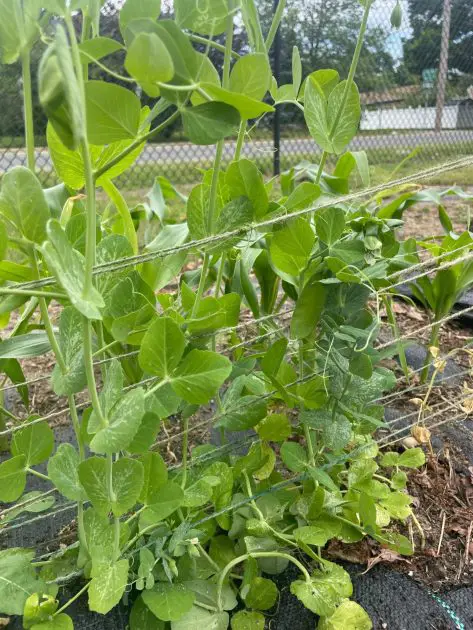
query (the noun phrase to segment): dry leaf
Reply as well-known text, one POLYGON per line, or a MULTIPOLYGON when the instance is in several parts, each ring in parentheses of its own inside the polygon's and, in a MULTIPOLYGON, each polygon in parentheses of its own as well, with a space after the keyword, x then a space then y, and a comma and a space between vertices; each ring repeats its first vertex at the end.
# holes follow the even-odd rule
POLYGON ((461 408, 466 414, 470 414, 473 413, 473 398, 471 399, 464 400, 462 406, 461 404, 461 408))
POLYGON ((406 562, 410 564, 410 561, 404 558, 397 553, 391 550, 387 549, 383 549, 378 555, 373 558, 369 559, 367 563, 367 568, 362 574, 367 573, 372 567, 381 562, 391 563, 395 562, 400 561, 406 562))
POLYGON ((411 428, 411 433, 412 435, 418 443, 423 444, 429 444, 431 436, 431 432, 426 428, 418 425, 411 428))
POLYGON ((423 406, 423 400, 419 398, 413 398, 408 401, 413 404, 419 407, 423 406))
POLYGON ((403 446, 407 449, 414 448, 420 445, 414 437, 407 437, 402 440, 402 442, 403 446))
POLYGON ((429 352, 431 356, 435 359, 438 358, 439 352, 439 348, 434 346, 430 346, 429 348, 429 352))

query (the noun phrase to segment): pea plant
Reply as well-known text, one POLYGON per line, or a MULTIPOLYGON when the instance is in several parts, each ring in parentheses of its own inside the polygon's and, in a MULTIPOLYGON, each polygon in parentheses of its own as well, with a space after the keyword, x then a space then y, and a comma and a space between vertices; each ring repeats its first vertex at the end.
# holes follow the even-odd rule
POLYGON ((268 53, 285 6, 283 1, 265 38, 253 0, 175 0, 175 20, 160 20, 160 0, 126 0, 119 13, 120 42, 100 35, 100 0, 3 0, 0 4, 0 40, 3 63, 22 63, 28 167, 14 167, 2 177, 0 200, 1 271, 0 314, 4 327, 16 310, 15 326, 0 345, 2 371, 18 388, 29 414, 25 421, 11 414, 1 437, 9 437, 11 456, 0 464, 0 500, 11 505, 2 512, 4 530, 23 511, 52 510, 50 493, 24 492, 32 475, 76 506, 76 543, 44 557, 25 547, 0 550, 0 613, 23 616, 23 627, 38 630, 68 630, 74 626, 67 608, 81 595, 87 596, 90 610, 105 615, 122 601, 130 606, 130 629, 191 630, 205 625, 216 630, 261 630, 279 595, 273 577, 294 563, 300 573, 290 591, 319 618, 319 629, 371 629, 368 614, 350 598, 353 589, 347 571, 324 557, 323 548, 334 538, 350 544, 368 536, 404 555, 414 551, 409 540, 388 526, 411 517, 411 499, 405 491, 408 470, 425 463, 422 449, 380 454, 373 433, 383 424, 384 408, 376 400, 395 385, 394 374, 381 365, 389 351, 374 348, 379 328, 379 302, 369 298, 386 285, 390 274, 416 261, 411 248, 395 239, 401 220, 383 215, 383 205, 375 198, 357 204, 340 199, 356 166, 366 174, 366 155, 344 152, 357 131, 361 109, 355 78, 372 0, 363 0, 360 33, 348 78, 342 81, 334 69, 317 70, 303 78, 299 52, 293 49, 293 83, 279 86, 271 76, 268 53), (179 118, 191 143, 216 145, 214 164, 186 199, 187 221, 175 224, 166 221, 165 198, 177 192, 161 177, 140 209, 129 208, 114 180, 135 162, 146 144, 179 118), (303 110, 309 131, 324 153, 311 181, 289 172, 280 182, 266 181, 254 162, 242 156, 249 120, 260 119, 283 102, 303 110), (19 358, 53 351, 52 390, 67 405, 75 440, 57 445, 47 420, 32 414, 19 358), (47 141, 60 184, 43 190, 35 172, 30 51, 39 37, 46 46, 39 69, 38 94, 48 118, 47 141), (159 452, 159 427, 180 423, 182 463, 168 466, 159 452), (189 447, 192 430, 204 423, 219 429, 222 443, 189 447), (238 12, 248 34, 249 52, 242 57, 232 50, 234 19, 238 12), (134 219, 155 215, 160 227, 154 239, 134 219), (70 581, 77 588, 70 600, 58 602, 59 586, 70 581), (234 160, 223 162, 224 140, 236 135, 234 160), (221 76, 208 58, 212 46, 224 57, 221 76), (106 64, 111 54, 124 60, 121 74, 106 64), (100 68, 108 80, 88 80, 91 65, 100 68), (62 306, 58 323, 48 308, 52 301, 62 306), (142 108, 138 95, 145 92, 156 104, 142 108), (332 175, 326 172, 329 157, 340 156, 332 175), (105 211, 97 205, 97 191, 108 199, 105 211), (86 391, 87 402, 79 406, 75 397, 86 391), (196 258, 202 262, 197 270, 187 264, 196 258), (210 403, 213 416, 201 421, 210 403), (225 34, 224 45, 212 38, 225 34))

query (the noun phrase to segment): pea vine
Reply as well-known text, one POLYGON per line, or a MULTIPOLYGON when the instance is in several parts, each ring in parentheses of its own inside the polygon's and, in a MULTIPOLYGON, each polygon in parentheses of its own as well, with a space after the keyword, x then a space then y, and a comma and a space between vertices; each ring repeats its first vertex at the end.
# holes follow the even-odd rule
MULTIPOLYGON (((0 613, 22 616, 25 629, 68 630, 74 627, 68 606, 86 593, 90 610, 105 615, 123 600, 130 604, 130 630, 167 629, 261 630, 279 595, 273 577, 294 563, 300 573, 290 591, 319 618, 319 629, 371 629, 368 613, 350 599, 353 588, 347 571, 324 557, 323 548, 334 538, 349 544, 369 536, 401 554, 412 554, 411 541, 390 529, 391 522, 412 517, 406 472, 425 463, 422 449, 381 453, 373 434, 384 422, 384 409, 376 400, 395 386, 395 377, 381 362, 403 348, 377 349, 380 302, 369 298, 388 285, 389 275, 419 262, 414 247, 396 239, 403 212, 379 196, 362 203, 330 202, 330 198, 348 192, 353 173, 369 186, 367 154, 345 151, 358 129, 361 111, 355 76, 373 0, 362 1, 360 33, 348 78, 342 81, 335 69, 318 69, 304 78, 299 51, 294 48, 292 84, 278 85, 271 75, 268 54, 286 4, 282 2, 265 40, 254 0, 175 0, 175 20, 160 20, 160 0, 127 0, 119 12, 120 41, 100 36, 100 0, 0 0, 0 43, 3 63, 21 62, 28 166, 11 168, 2 178, 0 200, 0 319, 5 326, 14 311, 19 317, 9 338, 0 343, 2 373, 17 385, 27 411, 30 405, 19 358, 53 351, 52 389, 67 405, 75 440, 56 447, 49 421, 30 414, 25 423, 11 413, 0 437, 8 437, 11 456, 0 464, 0 500, 11 505, 1 512, 5 533, 21 512, 52 510, 56 493, 76 508, 77 543, 41 558, 32 549, 10 548, 0 551, 0 613), (158 177, 146 203, 131 209, 114 181, 138 159, 145 145, 179 118, 191 143, 216 146, 214 163, 185 199, 187 220, 178 224, 167 221, 167 203, 179 194, 166 179, 158 177), (277 181, 266 181, 254 162, 243 156, 249 121, 258 121, 282 104, 302 109, 310 134, 324 153, 311 178, 292 168, 277 181), (39 37, 46 46, 39 69, 38 95, 48 118, 47 144, 60 184, 43 190, 35 172, 30 53, 39 37), (182 463, 168 467, 159 451, 158 431, 180 421, 182 463), (220 443, 190 447, 191 435, 210 403, 212 419, 203 421, 219 430, 220 443), (249 53, 241 57, 233 51, 234 18, 239 14, 248 36, 249 53), (70 581, 77 587, 71 600, 58 602, 59 586, 70 581), (230 135, 237 138, 232 162, 225 161, 224 142, 230 135), (39 477, 46 491, 24 493, 31 476, 39 477), (223 56, 221 77, 208 56, 212 47, 223 56), (90 67, 99 68, 107 80, 89 80, 90 67), (120 73, 108 61, 114 54, 125 60, 120 73), (52 300, 62 306, 58 323, 49 309, 52 300), (152 108, 140 106, 142 92, 155 102, 152 108), (139 252, 151 254, 145 263, 132 264, 139 252), (77 405, 76 396, 86 390, 88 403, 77 405), (187 263, 196 259, 203 262, 195 271, 187 263), (332 174, 325 168, 337 156, 332 174)), ((382 301, 389 311, 391 296, 388 291, 382 301)))

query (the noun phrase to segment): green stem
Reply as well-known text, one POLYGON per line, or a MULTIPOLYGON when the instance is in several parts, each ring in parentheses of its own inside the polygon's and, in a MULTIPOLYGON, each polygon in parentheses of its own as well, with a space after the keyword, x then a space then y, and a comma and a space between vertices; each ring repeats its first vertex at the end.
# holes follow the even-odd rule
MULTIPOLYGON (((189 33, 188 36, 190 40, 208 46, 212 47, 221 52, 225 53, 227 47, 213 40, 193 34, 194 33, 189 33)), ((231 53, 232 57, 238 60, 241 56, 240 54, 232 50, 231 53)))
POLYGON ((20 419, 18 417, 4 407, 2 403, 3 401, 3 397, 2 395, 2 400, 0 400, 0 416, 4 415, 12 420, 19 423, 20 419))
POLYGON ((47 481, 50 481, 50 477, 40 472, 28 467, 26 470, 30 473, 37 477, 47 481))
MULTIPOLYGON (((382 299, 386 310, 388 321, 391 326, 396 339, 399 339, 400 333, 392 305, 392 297, 388 295, 383 295, 382 299)), ((409 369, 405 352, 404 347, 401 341, 397 341, 397 349, 401 365, 403 372, 408 384, 410 383, 409 369)))
MULTIPOLYGON (((432 326, 430 339, 429 341, 428 348, 432 347, 438 347, 441 324, 439 323, 434 323, 432 326)), ((426 382, 428 375, 431 361, 433 357, 429 349, 428 349, 420 379, 422 384, 426 382)))
POLYGON ((24 115, 25 137, 27 153, 27 164, 29 169, 34 172, 35 168, 35 148, 34 129, 33 114, 32 91, 30 53, 29 48, 25 48, 22 53, 21 58, 22 67, 23 85, 24 111, 24 115))
POLYGON ((40 297, 46 299, 63 299, 67 298, 66 294, 58 292, 47 292, 39 290, 31 289, 25 289, 25 290, 7 287, 0 287, 0 295, 10 295, 27 296, 31 296, 40 297))
POLYGON ((265 42, 266 50, 268 53, 273 43, 282 19, 283 14, 286 4, 286 0, 279 0, 278 5, 274 14, 270 29, 265 42))
POLYGON ((317 173, 315 181, 315 184, 319 184, 321 179, 326 162, 329 154, 325 151, 322 154, 317 173))
POLYGON ((366 31, 372 2, 374 0, 366 0, 362 21, 359 32, 356 46, 342 98, 333 123, 330 133, 330 139, 332 139, 339 124, 344 111, 354 79, 359 61, 366 31))
POLYGON ((205 253, 201 270, 201 274, 198 287, 195 301, 192 310, 191 315, 191 319, 196 317, 200 303, 204 290, 208 272, 210 264, 210 255, 207 253, 205 253))
POLYGON ((103 429, 107 426, 107 421, 103 413, 98 395, 94 371, 93 357, 92 336, 93 329, 92 324, 87 318, 83 318, 83 333, 84 357, 87 385, 91 399, 92 407, 97 416, 103 429))
POLYGON ((189 417, 186 416, 183 420, 183 428, 182 451, 182 464, 181 462, 182 470, 182 479, 181 486, 183 490, 185 490, 187 481, 187 477, 188 449, 188 444, 189 422, 189 417))
POLYGON ((55 617, 62 613, 65 610, 75 601, 89 588, 91 582, 87 582, 79 591, 60 608, 53 614, 53 617, 55 617))
POLYGON ((219 297, 222 281, 226 258, 226 252, 223 252, 218 270, 216 282, 215 295, 216 299, 217 298, 219 297))
POLYGON ((238 161, 240 159, 242 150, 244 143, 247 125, 247 120, 241 119, 237 140, 234 157, 234 161, 238 161))
POLYGON ((218 610, 223 611, 222 592, 223 584, 228 573, 237 565, 251 558, 273 558, 275 557, 287 560, 297 566, 304 576, 307 583, 311 583, 311 577, 304 565, 295 558, 288 554, 280 552, 275 551, 271 552, 255 552, 242 555, 234 559, 227 564, 220 574, 217 586, 217 598, 218 610))
POLYGON ((166 128, 179 118, 180 114, 180 110, 178 108, 175 112, 154 129, 142 135, 120 153, 111 160, 94 172, 94 179, 96 181, 103 175, 148 140, 150 140, 161 133, 166 128))
POLYGON ((200 543, 198 543, 197 546, 198 549, 201 554, 201 555, 205 557, 209 563, 216 571, 218 574, 221 570, 221 569, 217 563, 213 560, 209 554, 208 554, 200 543))

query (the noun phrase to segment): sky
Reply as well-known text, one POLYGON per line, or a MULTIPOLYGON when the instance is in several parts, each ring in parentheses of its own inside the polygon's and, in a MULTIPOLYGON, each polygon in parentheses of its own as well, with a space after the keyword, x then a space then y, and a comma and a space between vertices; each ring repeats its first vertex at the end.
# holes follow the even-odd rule
POLYGON ((389 34, 386 44, 387 49, 396 60, 402 58, 402 38, 410 37, 411 31, 408 17, 407 0, 401 0, 401 5, 403 9, 403 21, 400 29, 393 29, 390 23, 391 12, 396 4, 396 0, 375 0, 371 10, 369 24, 373 26, 379 25, 385 28, 389 34))

